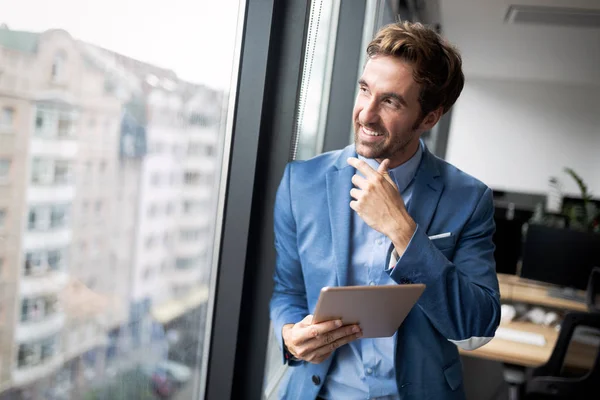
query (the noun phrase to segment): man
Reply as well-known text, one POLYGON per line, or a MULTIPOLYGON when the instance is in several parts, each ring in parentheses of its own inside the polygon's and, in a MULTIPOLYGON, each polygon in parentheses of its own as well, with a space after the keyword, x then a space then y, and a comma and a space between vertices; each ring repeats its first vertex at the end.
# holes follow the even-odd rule
POLYGON ((271 302, 271 319, 284 351, 284 358, 292 367, 282 385, 282 399, 464 399, 461 364, 457 347, 472 350, 488 342, 493 336, 500 317, 499 291, 493 254, 494 212, 492 193, 484 184, 431 154, 420 139, 422 133, 432 128, 457 100, 464 83, 460 54, 433 31, 418 23, 398 23, 384 27, 367 48, 368 59, 359 82, 359 91, 353 112, 355 143, 342 150, 326 153, 307 161, 288 163, 278 191, 275 208, 275 242, 277 253, 274 293, 271 302), (424 283, 427 289, 392 338, 361 339, 359 326, 340 326, 340 320, 311 324, 312 315, 322 286, 403 284, 424 283))

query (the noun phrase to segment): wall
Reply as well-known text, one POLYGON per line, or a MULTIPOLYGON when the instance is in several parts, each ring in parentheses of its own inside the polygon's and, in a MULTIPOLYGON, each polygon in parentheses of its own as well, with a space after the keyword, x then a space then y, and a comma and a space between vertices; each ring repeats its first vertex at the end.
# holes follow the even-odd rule
POLYGON ((563 172, 563 167, 569 166, 581 175, 593 193, 600 194, 600 111, 599 88, 590 85, 582 86, 560 83, 486 79, 469 79, 454 109, 446 159, 464 171, 477 177, 494 189, 535 193, 545 193, 549 176, 557 176, 563 183, 566 192, 575 195, 579 193, 574 181, 563 172))

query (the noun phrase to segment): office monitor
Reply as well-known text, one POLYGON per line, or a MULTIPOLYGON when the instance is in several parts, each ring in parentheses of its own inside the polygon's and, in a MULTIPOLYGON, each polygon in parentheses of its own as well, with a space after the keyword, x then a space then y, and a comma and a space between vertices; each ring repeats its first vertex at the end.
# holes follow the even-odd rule
POLYGON ((594 267, 600 266, 600 234, 550 227, 541 225, 529 224, 524 242, 523 249, 521 272, 521 277, 556 285, 566 289, 561 291, 553 290, 550 294, 560 297, 577 298, 573 289, 586 290, 590 273, 594 267))

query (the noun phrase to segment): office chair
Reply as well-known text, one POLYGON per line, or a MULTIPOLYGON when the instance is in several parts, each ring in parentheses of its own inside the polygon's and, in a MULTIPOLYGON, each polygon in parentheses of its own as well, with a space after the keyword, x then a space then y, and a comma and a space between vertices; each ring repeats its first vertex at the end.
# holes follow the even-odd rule
POLYGON ((596 267, 592 269, 589 277, 587 289, 586 304, 589 312, 600 313, 600 267, 596 267))
POLYGON ((592 368, 586 375, 577 377, 560 377, 561 371, 570 342, 576 327, 580 326, 594 328, 600 330, 600 313, 572 312, 565 315, 558 338, 550 358, 546 364, 536 368, 531 371, 525 383, 525 400, 566 399, 572 400, 583 399, 588 399, 591 392, 594 399, 600 390, 600 348, 596 348, 596 357, 592 368))

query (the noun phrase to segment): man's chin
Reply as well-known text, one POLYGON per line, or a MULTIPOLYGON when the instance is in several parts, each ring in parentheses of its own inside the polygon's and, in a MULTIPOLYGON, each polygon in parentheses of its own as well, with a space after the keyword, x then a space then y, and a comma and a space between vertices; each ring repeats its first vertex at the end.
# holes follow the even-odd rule
POLYGON ((356 146, 356 150, 357 154, 363 157, 370 159, 374 159, 381 158, 382 151, 380 149, 376 149, 370 146, 361 143, 357 143, 356 146))

